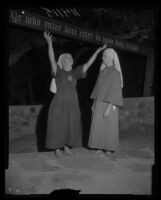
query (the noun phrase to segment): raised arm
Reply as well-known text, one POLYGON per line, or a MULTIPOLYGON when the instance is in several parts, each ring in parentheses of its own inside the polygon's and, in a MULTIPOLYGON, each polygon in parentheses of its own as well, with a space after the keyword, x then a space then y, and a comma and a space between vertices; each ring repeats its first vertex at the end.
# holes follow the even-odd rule
POLYGON ((49 58, 52 68, 53 71, 56 76, 57 68, 57 64, 56 64, 54 52, 52 42, 52 34, 51 36, 49 32, 48 34, 46 30, 44 33, 44 38, 46 39, 48 46, 48 54, 49 58))
POLYGON ((84 64, 83 69, 83 73, 86 72, 95 60, 99 52, 105 49, 106 47, 107 49, 107 45, 105 44, 104 43, 103 47, 99 47, 91 57, 88 61, 88 62, 84 64))

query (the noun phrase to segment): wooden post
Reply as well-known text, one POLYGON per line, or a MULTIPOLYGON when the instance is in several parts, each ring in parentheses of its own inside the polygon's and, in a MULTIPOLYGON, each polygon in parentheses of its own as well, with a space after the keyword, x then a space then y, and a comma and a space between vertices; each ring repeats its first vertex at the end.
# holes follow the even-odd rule
POLYGON ((151 96, 152 94, 152 88, 151 88, 153 83, 154 67, 154 55, 149 55, 148 57, 147 55, 146 68, 145 74, 144 89, 144 95, 142 96, 151 96))

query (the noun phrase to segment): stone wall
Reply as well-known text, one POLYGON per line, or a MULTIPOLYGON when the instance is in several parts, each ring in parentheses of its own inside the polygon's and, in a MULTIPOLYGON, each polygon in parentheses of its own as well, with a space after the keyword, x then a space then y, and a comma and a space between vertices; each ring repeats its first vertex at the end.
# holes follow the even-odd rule
POLYGON ((124 108, 119 110, 119 116, 120 132, 127 131, 136 130, 136 127, 139 132, 146 131, 154 131, 154 97, 145 97, 141 98, 128 98, 124 99, 124 108))
MULTIPOLYGON (((143 98, 128 98, 124 99, 124 108, 119 110, 119 118, 120 130, 121 132, 126 131, 133 130, 131 129, 136 128, 142 131, 148 131, 150 126, 150 131, 153 131, 154 127, 154 97, 145 97, 143 98), (146 130, 145 127, 149 127, 146 130)), ((40 118, 40 114, 44 116, 42 121, 38 123, 41 123, 46 122, 44 121, 47 117, 48 108, 47 107, 44 113, 46 113, 44 115, 42 111, 43 109, 42 105, 34 105, 32 106, 9 106, 9 139, 16 139, 28 134, 35 134, 39 116, 40 118)))
POLYGON ((42 105, 34 105, 32 106, 9 106, 9 139, 16 139, 23 136, 24 135, 30 134, 34 134, 36 130, 36 125, 39 114, 42 107, 42 105))

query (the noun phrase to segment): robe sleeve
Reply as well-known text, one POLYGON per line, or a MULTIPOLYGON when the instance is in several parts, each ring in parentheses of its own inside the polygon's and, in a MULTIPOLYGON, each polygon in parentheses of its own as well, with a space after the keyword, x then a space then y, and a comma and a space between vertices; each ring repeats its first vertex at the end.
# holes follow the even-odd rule
POLYGON ((118 72, 116 73, 111 74, 111 79, 109 89, 105 96, 105 99, 110 103, 117 106, 123 106, 122 88, 121 87, 121 78, 119 73, 118 72))
POLYGON ((73 75, 74 75, 76 79, 81 79, 86 77, 87 73, 88 72, 84 72, 83 74, 83 69, 84 65, 83 65, 76 67, 77 68, 73 71, 73 75))

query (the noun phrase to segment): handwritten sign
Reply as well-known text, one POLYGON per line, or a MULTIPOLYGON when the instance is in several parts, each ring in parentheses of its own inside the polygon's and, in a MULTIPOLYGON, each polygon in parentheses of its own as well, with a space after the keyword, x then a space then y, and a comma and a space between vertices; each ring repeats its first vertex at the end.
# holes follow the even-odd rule
POLYGON ((107 37, 107 36, 100 33, 88 30, 68 24, 60 22, 56 20, 50 19, 46 17, 31 13, 23 13, 19 10, 10 10, 9 16, 9 20, 12 24, 24 26, 40 30, 42 31, 47 30, 56 34, 63 35, 67 37, 74 38, 76 39, 98 44, 103 45, 101 44, 106 44, 110 47, 117 49, 130 51, 136 53, 146 55, 151 54, 152 50, 147 48, 141 47, 135 44, 130 43, 123 40, 120 40, 113 37, 107 37))

